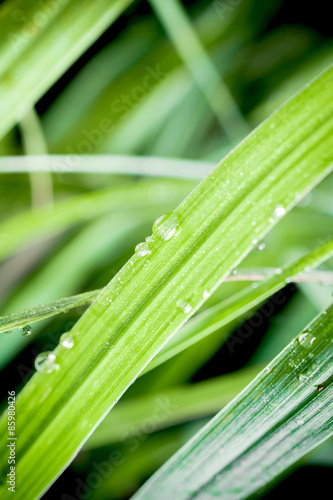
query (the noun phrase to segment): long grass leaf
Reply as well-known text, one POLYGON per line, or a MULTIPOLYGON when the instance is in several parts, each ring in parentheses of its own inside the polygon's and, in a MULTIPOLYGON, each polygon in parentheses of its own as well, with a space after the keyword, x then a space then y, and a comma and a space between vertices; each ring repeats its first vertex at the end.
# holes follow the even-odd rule
MULTIPOLYGON (((70 350, 59 344, 52 355, 22 390, 16 406, 18 436, 16 454, 16 471, 21 483, 16 495, 18 499, 39 498, 47 487, 64 469, 99 423, 160 349, 205 301, 204 291, 213 292, 230 272, 251 251, 254 239, 262 237, 315 185, 331 171, 333 119, 333 69, 329 69, 290 101, 228 155, 217 167, 181 204, 173 213, 157 221, 153 229, 153 236, 137 252, 108 285, 98 299, 84 314, 71 331, 74 345, 70 350), (44 368, 53 372, 43 373, 44 368)), ((0 462, 4 479, 8 470, 6 446, 1 446, 0 462)), ((1 439, 6 441, 7 413, 0 420, 1 439)), ((3 500, 11 495, 4 484, 0 488, 3 500)))
POLYGON ((239 500, 248 498, 260 492, 289 467, 319 444, 333 435, 332 422, 333 400, 333 356, 332 343, 333 321, 333 305, 326 311, 320 315, 263 370, 246 389, 242 392, 167 463, 153 477, 133 498, 149 500, 157 496, 162 500, 171 497, 180 500, 192 498, 205 499, 218 496, 226 500, 239 500))

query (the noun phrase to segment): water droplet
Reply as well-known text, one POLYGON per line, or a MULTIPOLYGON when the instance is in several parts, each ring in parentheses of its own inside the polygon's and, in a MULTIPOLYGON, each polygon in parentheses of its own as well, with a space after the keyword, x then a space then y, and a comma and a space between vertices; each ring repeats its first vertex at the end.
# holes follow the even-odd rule
POLYGON ((264 242, 260 242, 257 248, 259 251, 262 251, 265 247, 266 246, 264 242))
POLYGON ((153 225, 153 233, 159 238, 164 241, 171 239, 176 233, 179 229, 179 223, 177 214, 173 213, 173 212, 162 216, 157 219, 153 225))
POLYGON ((59 365, 55 364, 56 356, 54 353, 50 351, 46 351, 46 352, 41 353, 36 357, 35 362, 35 367, 38 372, 43 373, 50 373, 59 368, 59 365))
POLYGON ((72 348, 74 344, 74 340, 71 334, 67 333, 64 333, 60 338, 60 343, 63 347, 67 349, 71 349, 72 348))
POLYGON ((203 298, 206 299, 208 299, 210 296, 210 292, 208 290, 204 290, 203 294, 203 298))
POLYGON ((20 331, 23 336, 27 336, 31 335, 32 331, 32 327, 30 325, 26 325, 19 328, 20 331))
POLYGON ((258 242, 258 238, 257 240, 256 238, 252 240, 252 245, 256 245, 258 242))
POLYGON ((267 374, 271 372, 271 368, 268 366, 266 366, 264 370, 266 372, 264 373, 268 373, 267 374))
POLYGON ((14 332, 13 328, 12 330, 7 330, 0 333, 6 334, 10 334, 14 332))
POLYGON ((274 213, 275 220, 276 219, 278 219, 285 215, 286 211, 284 207, 280 204, 276 206, 273 213, 274 213))
POLYGON ((148 244, 149 243, 153 242, 154 239, 152 235, 148 236, 145 238, 145 240, 148 244))
POLYGON ((187 300, 178 300, 177 305, 177 306, 182 312, 187 313, 191 311, 192 310, 192 306, 190 302, 187 300))
POLYGON ((275 270, 275 274, 278 275, 280 275, 282 273, 282 269, 280 268, 276 268, 275 270))
POLYGON ((298 338, 300 344, 305 347, 310 347, 316 339, 317 338, 313 335, 307 332, 301 334, 298 338))
POLYGON ((258 287, 258 283, 254 281, 251 285, 252 288, 257 288, 258 287))
POLYGON ((150 253, 149 247, 147 242, 143 242, 136 245, 135 249, 135 253, 140 257, 142 257, 150 253))
POLYGON ((302 383, 304 383, 308 381, 308 377, 304 375, 300 375, 299 377, 299 381, 302 383))
POLYGON ((304 424, 304 420, 300 418, 296 420, 296 424, 299 425, 303 425, 304 424))
POLYGON ((286 277, 285 280, 286 283, 290 283, 292 280, 292 278, 290 277, 286 277))
POLYGON ((232 275, 236 275, 238 271, 236 270, 238 269, 233 269, 232 271, 232 275))

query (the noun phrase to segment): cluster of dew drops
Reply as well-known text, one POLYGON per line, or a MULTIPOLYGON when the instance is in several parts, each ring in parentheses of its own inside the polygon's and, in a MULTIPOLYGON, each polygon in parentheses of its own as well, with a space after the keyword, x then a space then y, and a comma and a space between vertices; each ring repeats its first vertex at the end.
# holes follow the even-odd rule
MULTIPOLYGON (((35 367, 38 372, 43 373, 51 373, 59 368, 59 366, 56 362, 56 354, 51 351, 47 351, 39 354, 35 359, 35 367)), ((74 341, 73 336, 69 333, 64 333, 60 338, 60 344, 66 349, 71 349, 74 345, 74 341)))
MULTIPOLYGON (((176 213, 172 212, 158 218, 154 223, 152 229, 153 235, 146 237, 144 242, 139 243, 135 248, 135 252, 138 257, 143 257, 151 253, 150 245, 154 242, 155 238, 161 241, 167 241, 180 232, 180 226, 178 217, 176 213)), ((186 314, 192 311, 192 305, 190 301, 186 299, 179 299, 176 304, 178 310, 186 314)), ((203 290, 203 298, 206 299, 210 296, 209 290, 203 290)))
MULTIPOLYGON (((140 258, 150 254, 150 250, 149 245, 153 242, 155 237, 162 241, 169 241, 174 235, 178 233, 180 229, 178 217, 175 213, 169 213, 158 218, 153 225, 153 235, 146 238, 144 242, 138 244, 135 249, 135 252, 140 258)), ((58 369, 59 366, 56 362, 56 356, 54 352, 50 351, 39 353, 35 360, 35 367, 38 372, 45 373, 50 373, 58 369)), ((70 350, 74 344, 73 336, 69 333, 65 333, 60 338, 60 344, 65 348, 70 350)), ((191 311, 192 307, 189 301, 183 300, 185 301, 179 301, 177 305, 179 309, 186 313, 191 311)))
MULTIPOLYGON (((56 362, 56 356, 54 352, 50 351, 46 351, 41 353, 36 357, 34 362, 35 368, 38 372, 45 373, 50 373, 59 368, 59 366, 56 362)), ((74 343, 74 339, 70 333, 64 333, 60 338, 60 343, 64 348, 69 349, 73 348, 74 343)), ((32 327, 29 325, 24 325, 19 328, 20 333, 24 336, 29 336, 32 332, 32 327)), ((11 330, 6 333, 10 333, 15 330, 11 330)))

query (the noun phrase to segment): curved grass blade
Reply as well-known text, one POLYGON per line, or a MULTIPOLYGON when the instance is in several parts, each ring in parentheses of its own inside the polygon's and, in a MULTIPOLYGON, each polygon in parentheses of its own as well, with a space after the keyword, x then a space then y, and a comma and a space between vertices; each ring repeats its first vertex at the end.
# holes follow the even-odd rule
MULTIPOLYGON (((148 245, 149 252, 136 253, 104 290, 97 301, 87 310, 71 331, 75 345, 71 350, 59 345, 54 352, 59 368, 48 374, 36 373, 20 393, 16 406, 18 436, 16 454, 16 471, 21 483, 16 494, 18 499, 37 498, 42 494, 74 457, 87 438, 158 351, 205 301, 203 290, 213 292, 230 272, 251 250, 254 239, 261 238, 315 185, 331 171, 333 119, 333 69, 331 68, 289 102, 229 154, 218 166, 181 204, 172 214, 157 222, 148 245)), ((4 483, 8 469, 6 446, 0 446, 0 465, 3 472, 0 490, 3 500, 11 495, 4 483)), ((1 440, 6 439, 7 417, 5 412, 0 421, 1 440)))
POLYGON ((156 497, 157 492, 160 499, 174 498, 180 500, 193 498, 204 499, 219 496, 226 500, 239 500, 248 498, 260 492, 290 466, 315 447, 333 435, 332 422, 333 400, 333 353, 332 344, 333 322, 333 304, 329 309, 319 316, 295 339, 255 378, 253 382, 208 424, 149 480, 133 498, 149 500, 156 497))

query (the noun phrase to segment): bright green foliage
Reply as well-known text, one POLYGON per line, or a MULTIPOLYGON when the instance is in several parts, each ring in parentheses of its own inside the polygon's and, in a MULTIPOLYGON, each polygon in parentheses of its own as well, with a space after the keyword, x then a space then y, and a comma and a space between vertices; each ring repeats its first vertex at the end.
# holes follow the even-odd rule
POLYGON ((245 499, 260 491, 291 465, 324 440, 333 435, 332 422, 333 398, 333 354, 332 343, 333 321, 333 305, 328 310, 323 312, 266 367, 236 398, 211 421, 154 476, 133 498, 137 499, 172 498, 183 500, 191 498, 205 499, 214 496, 219 496, 227 500, 245 499))
MULTIPOLYGON (((98 424, 154 356, 171 337, 204 302, 230 272, 249 252, 254 245, 314 186, 330 172, 332 155, 333 109, 333 70, 329 69, 255 131, 223 160, 218 166, 181 204, 174 212, 159 220, 153 227, 153 237, 141 246, 72 329, 74 347, 67 349, 61 344, 54 352, 58 368, 50 373, 36 373, 21 392, 17 404, 17 474, 21 482, 16 498, 38 497, 70 461, 98 424)), ((326 352, 328 331, 326 326, 312 352, 326 352)), ((0 460, 2 470, 6 472, 6 453, 1 445, 0 460)), ((5 414, 0 422, 1 436, 5 435, 7 420, 5 414)), ((292 348, 297 362, 302 348, 288 347, 286 353, 292 348)), ((329 388, 318 395, 325 402, 330 392, 329 388)), ((310 390, 308 384, 303 384, 301 394, 308 395, 310 390)), ((1 487, 1 498, 9 498, 10 492, 1 487)), ((322 375, 327 373, 328 358, 324 358, 322 375)))

